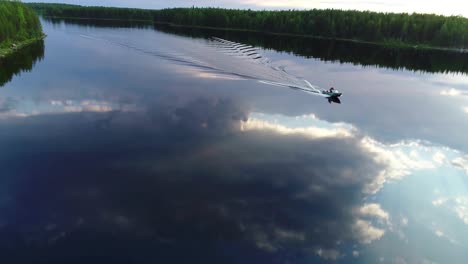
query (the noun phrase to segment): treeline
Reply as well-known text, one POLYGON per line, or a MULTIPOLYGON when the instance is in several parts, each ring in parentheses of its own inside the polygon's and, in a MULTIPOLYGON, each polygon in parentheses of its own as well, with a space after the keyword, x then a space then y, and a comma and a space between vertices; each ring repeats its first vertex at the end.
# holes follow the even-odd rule
POLYGON ((19 1, 12 1, 0 0, 0 48, 8 46, 15 42, 19 42, 30 39, 41 37, 43 33, 39 18, 34 10, 19 1))
POLYGON ((468 53, 462 53, 448 50, 403 48, 328 39, 320 39, 297 36, 274 35, 255 32, 232 31, 228 30, 173 26, 166 24, 161 24, 142 21, 114 20, 90 19, 58 18, 46 17, 46 21, 55 24, 67 23, 90 27, 102 27, 154 29, 163 32, 187 37, 209 39, 215 36, 232 41, 273 50, 290 53, 299 56, 341 63, 351 63, 357 65, 398 70, 408 70, 418 72, 443 73, 457 73, 468 74, 468 53))
POLYGON ((468 19, 463 17, 455 16, 448 17, 430 14, 406 14, 382 13, 363 11, 324 10, 294 11, 259 11, 210 8, 180 8, 157 10, 131 9, 103 7, 85 7, 72 5, 35 3, 29 5, 46 16, 108 19, 145 20, 161 23, 170 23, 191 26, 226 28, 288 34, 305 35, 338 39, 345 39, 401 45, 420 45, 451 48, 468 48, 468 19))
MULTIPOLYGON (((318 59, 322 61, 328 61, 342 63, 350 63, 357 65, 398 70, 408 70, 416 72, 443 73, 455 73, 468 74, 468 53, 434 49, 414 49, 385 46, 328 39, 317 39, 298 36, 287 36, 281 35, 261 34, 254 32, 244 32, 213 29, 194 28, 173 26, 165 24, 155 24, 154 28, 159 31, 188 37, 209 39, 214 36, 236 42, 278 51, 290 53, 299 56, 318 59)), ((68 23, 86 23, 91 24, 89 20, 73 20, 68 23)))

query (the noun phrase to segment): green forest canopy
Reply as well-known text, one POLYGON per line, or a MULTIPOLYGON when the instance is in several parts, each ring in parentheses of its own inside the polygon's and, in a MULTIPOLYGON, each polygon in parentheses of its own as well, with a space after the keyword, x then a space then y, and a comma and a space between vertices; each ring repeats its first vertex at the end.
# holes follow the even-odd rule
POLYGON ((34 38, 38 38, 42 36, 42 29, 39 18, 34 10, 19 1, 12 1, 0 0, 0 48, 10 45, 13 42, 19 42, 34 38))
POLYGON ((321 10, 298 11, 294 10, 284 11, 261 11, 208 8, 179 8, 156 10, 100 7, 86 7, 73 5, 33 3, 29 5, 46 16, 85 18, 138 20, 145 20, 162 23, 169 23, 181 25, 224 28, 304 35, 327 38, 344 39, 391 44, 423 45, 425 46, 468 49, 468 19, 460 16, 447 17, 433 14, 411 14, 381 13, 365 11, 321 10))

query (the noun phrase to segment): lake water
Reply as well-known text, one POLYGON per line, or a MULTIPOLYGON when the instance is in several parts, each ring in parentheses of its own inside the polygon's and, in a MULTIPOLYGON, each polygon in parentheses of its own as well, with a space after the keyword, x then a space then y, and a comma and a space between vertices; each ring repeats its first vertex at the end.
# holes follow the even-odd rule
POLYGON ((10 263, 323 263, 336 261, 347 263, 465 263, 468 256, 468 80, 465 54, 394 49, 322 40, 276 37, 253 34, 173 28, 166 26, 131 25, 86 21, 44 21, 45 40, 0 63, 0 252, 1 260, 10 263), (262 79, 271 81, 299 82, 303 79, 323 89, 333 86, 342 92, 341 104, 329 104, 325 98, 299 90, 262 83, 262 79), (255 60, 232 54, 209 36, 256 46, 262 58, 255 60))

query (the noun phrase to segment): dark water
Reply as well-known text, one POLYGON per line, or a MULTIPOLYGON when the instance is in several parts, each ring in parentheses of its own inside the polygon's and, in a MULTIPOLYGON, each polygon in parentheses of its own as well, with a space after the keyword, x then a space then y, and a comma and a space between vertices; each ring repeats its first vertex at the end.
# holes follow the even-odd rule
POLYGON ((0 259, 6 263, 324 263, 336 261, 347 263, 464 263, 468 256, 468 155, 468 86, 462 59, 450 59, 452 55, 406 55, 381 52, 379 48, 354 46, 349 53, 337 43, 314 42, 310 49, 298 40, 286 41, 262 36, 212 32, 219 37, 260 46, 260 53, 274 64, 321 87, 334 86, 344 93, 341 105, 329 104, 324 98, 288 88, 267 85, 241 76, 265 76, 274 72, 259 65, 212 50, 206 33, 164 27, 99 25, 43 21, 48 36, 42 49, 25 50, 13 63, 1 64, 1 75, 5 83, 0 90, 0 259))
POLYGON ((36 62, 42 60, 44 56, 44 41, 39 41, 35 43, 26 47, 20 52, 14 53, 7 57, 0 60, 0 87, 1 87, 11 80, 14 76, 19 74, 24 71, 31 71, 33 68, 36 62))

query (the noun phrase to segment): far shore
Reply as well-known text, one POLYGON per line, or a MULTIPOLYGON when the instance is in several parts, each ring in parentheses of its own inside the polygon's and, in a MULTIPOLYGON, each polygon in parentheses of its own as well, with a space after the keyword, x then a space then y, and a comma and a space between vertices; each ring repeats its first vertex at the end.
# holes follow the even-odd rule
POLYGON ((453 52, 468 53, 468 49, 456 48, 450 48, 433 46, 424 44, 418 44, 395 41, 373 42, 356 39, 334 38, 318 36, 299 34, 295 34, 276 32, 261 31, 237 28, 214 27, 206 26, 186 25, 170 23, 171 22, 156 22, 152 20, 124 19, 95 18, 85 17, 71 17, 49 16, 43 16, 47 18, 86 20, 118 21, 135 22, 145 22, 155 24, 167 25, 175 27, 190 28, 200 29, 221 30, 243 32, 249 32, 280 36, 302 37, 306 38, 317 39, 333 40, 366 44, 376 45, 381 46, 392 48, 404 48, 424 50, 437 50, 453 52))

